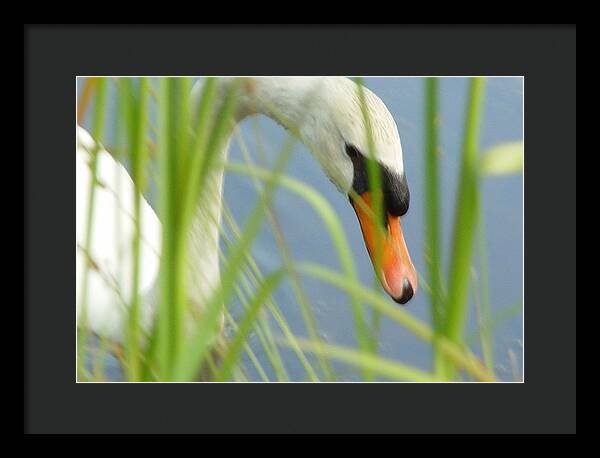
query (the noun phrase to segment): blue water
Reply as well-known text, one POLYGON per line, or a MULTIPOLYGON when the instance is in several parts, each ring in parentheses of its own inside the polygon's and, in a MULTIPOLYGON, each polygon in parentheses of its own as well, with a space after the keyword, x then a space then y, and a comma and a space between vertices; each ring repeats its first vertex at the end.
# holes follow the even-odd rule
MULTIPOLYGON (((489 276, 489 290, 492 314, 500 314, 523 297, 523 175, 484 178, 482 184, 489 276)), ((424 177, 423 98, 423 78, 364 78, 364 83, 383 100, 396 120, 401 137, 405 168, 411 192, 410 210, 402 219, 403 230, 415 265, 421 274, 425 274, 423 181, 424 177)), ((448 264, 453 224, 455 196, 462 143, 465 104, 468 78, 442 78, 440 82, 440 119, 442 218, 444 265, 448 264)), ((335 269, 339 267, 333 245, 318 215, 299 197, 281 188, 277 194, 273 207, 294 260, 318 263, 335 269)), ((324 175, 317 162, 303 145, 298 143, 285 173, 314 187, 327 199, 336 212, 346 232, 361 281, 367 285, 373 284, 373 271, 354 212, 345 196, 341 195, 324 175)), ((504 77, 487 79, 485 105, 480 142, 482 151, 501 142, 523 140, 523 84, 521 78, 504 77)), ((302 281, 308 301, 312 304, 323 338, 338 345, 356 347, 352 314, 345 295, 335 288, 303 276, 302 281)), ((513 380, 522 376, 523 321, 522 312, 518 311, 499 323, 493 332, 494 357, 497 374, 502 380, 513 380)), ((391 320, 382 317, 379 347, 382 355, 428 370, 431 366, 431 351, 429 346, 391 320)), ((256 151, 256 122, 260 130, 267 163, 273 164, 287 136, 286 131, 267 118, 259 116, 244 121, 239 127, 251 151, 256 151)), ((251 178, 228 173, 225 180, 224 194, 226 203, 241 226, 258 198, 251 178)), ((269 224, 265 223, 252 248, 252 253, 263 272, 271 272, 283 264, 269 224)), ((301 312, 289 283, 284 281, 274 296, 294 335, 307 336, 301 312)), ((428 298, 421 289, 407 306, 407 310, 424 321, 430 322, 428 298)), ((283 349, 286 367, 292 380, 301 381, 307 379, 304 370, 291 351, 283 349)), ((250 343, 268 373, 270 365, 254 335, 250 343)), ((342 380, 357 380, 356 372, 344 365, 335 365, 342 380)), ((237 142, 233 140, 229 160, 243 162, 243 157, 237 142)), ((477 319, 472 301, 466 334, 476 329, 477 319)), ((475 337, 471 348, 480 355, 479 340, 475 337)), ((239 315, 239 308, 233 303, 232 310, 239 315)))

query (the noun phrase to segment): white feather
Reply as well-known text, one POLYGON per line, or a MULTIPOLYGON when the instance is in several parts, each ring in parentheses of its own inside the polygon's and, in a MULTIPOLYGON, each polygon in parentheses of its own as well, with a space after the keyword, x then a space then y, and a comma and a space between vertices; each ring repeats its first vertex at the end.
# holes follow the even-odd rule
MULTIPOLYGON (((101 145, 97 153, 97 184, 94 197, 91 241, 88 254, 91 260, 91 266, 88 277, 86 315, 90 329, 115 341, 122 341, 126 315, 126 304, 130 302, 133 289, 133 259, 132 242, 135 231, 134 220, 134 185, 125 168, 115 160, 101 145)), ((82 128, 77 127, 76 177, 76 294, 78 321, 81 314, 83 280, 86 257, 86 222, 89 205, 89 193, 92 176, 90 162, 96 145, 91 136, 82 128)), ((139 289, 143 302, 141 317, 142 326, 147 331, 151 323, 153 307, 153 289, 158 274, 161 237, 161 226, 157 216, 148 203, 142 198, 141 213, 141 235, 139 289)))

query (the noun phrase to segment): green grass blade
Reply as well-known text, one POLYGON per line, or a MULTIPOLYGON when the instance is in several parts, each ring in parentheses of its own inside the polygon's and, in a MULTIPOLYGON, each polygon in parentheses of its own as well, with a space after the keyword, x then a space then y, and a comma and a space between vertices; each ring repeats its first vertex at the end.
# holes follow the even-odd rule
MULTIPOLYGON (((279 176, 278 183, 297 194, 308 202, 318 213, 325 225, 332 240, 337 253, 341 268, 346 276, 358 283, 355 267, 351 255, 351 251, 341 224, 337 216, 329 204, 320 194, 310 187, 298 181, 286 176, 279 176)), ((360 348, 366 351, 372 349, 370 339, 369 331, 361 304, 350 290, 349 295, 359 344, 360 348)), ((256 176, 262 179, 271 179, 273 175, 270 171, 254 166, 238 164, 229 162, 225 164, 227 170, 245 175, 256 176)))
POLYGON ((492 176, 505 175, 522 172, 524 165, 524 144, 520 141, 499 144, 483 152, 480 163, 480 173, 483 175, 488 175, 492 176))
POLYGON ((215 377, 215 381, 222 381, 227 380, 231 377, 232 371, 240 356, 243 345, 247 338, 252 327, 257 319, 259 312, 264 305, 269 295, 279 284, 283 278, 285 272, 281 270, 270 275, 265 279, 252 300, 245 315, 239 325, 237 333, 230 343, 229 348, 224 357, 220 368, 215 377))
MULTIPOLYGON (((425 235, 426 244, 425 257, 427 264, 429 277, 431 313, 433 327, 437 335, 443 333, 443 302, 442 253, 440 221, 441 211, 439 191, 440 187, 439 170, 439 137, 438 132, 439 118, 438 95, 438 78, 426 78, 425 83, 425 164, 424 171, 425 191, 424 195, 425 235)), ((434 366, 436 373, 440 374, 442 361, 435 339, 433 345, 434 366)))
MULTIPOLYGON (((248 338, 243 343, 243 347, 244 351, 257 372, 259 377, 261 381, 266 382, 270 382, 269 378, 264 369, 248 342, 248 338)), ((228 325, 231 326, 232 330, 237 333, 238 329, 238 325, 234 319, 229 312, 230 311, 225 310, 225 320, 228 325)), ((239 365, 234 368, 234 372, 240 370, 246 370, 239 365)), ((248 379, 246 376, 246 382, 248 379)))
MULTIPOLYGON (((373 355, 372 352, 362 352, 347 348, 328 344, 323 344, 319 345, 313 342, 301 339, 297 339, 300 347, 307 351, 316 352, 322 352, 331 358, 354 365, 364 373, 364 371, 397 381, 426 382, 432 382, 439 381, 433 375, 410 366, 373 355)), ((285 341, 281 345, 288 345, 285 341)))
POLYGON ((171 357, 171 344, 169 335, 172 325, 171 303, 175 295, 174 272, 176 268, 174 258, 174 248, 175 232, 177 225, 176 212, 174 195, 177 195, 177 184, 175 180, 175 153, 171 139, 173 134, 172 122, 174 117, 171 113, 174 95, 172 83, 168 77, 160 79, 159 104, 158 156, 159 164, 159 181, 158 185, 159 193, 159 215, 162 225, 161 257, 159 274, 160 298, 155 330, 155 351, 152 358, 157 360, 154 365, 159 379, 167 379, 171 357))
MULTIPOLYGON (((479 201, 478 181, 479 173, 479 133, 482 116, 482 112, 485 82, 484 78, 472 78, 470 82, 468 103, 466 113, 463 150, 461 165, 461 172, 456 199, 452 252, 449 270, 449 279, 447 309, 447 316, 445 326, 445 334, 452 341, 458 344, 462 343, 464 326, 467 312, 469 279, 471 266, 473 247, 475 239, 479 201)), ((455 371, 451 364, 446 364, 445 373, 448 377, 453 378, 455 371)))
MULTIPOLYGON (((300 348, 294 344, 294 337, 282 314, 274 300, 269 299, 267 303, 268 310, 286 339, 290 342, 293 350, 306 372, 310 380, 315 382, 319 381, 314 369, 300 348)), ((263 281, 264 277, 261 272, 256 262, 249 252, 246 261, 249 269, 246 273, 250 280, 256 285, 263 281)), ((276 345, 272 348, 268 347, 263 344, 265 351, 268 356, 273 355, 271 362, 277 373, 279 366, 283 366, 283 362, 278 354, 278 350, 276 345)), ((225 210, 225 218, 234 235, 239 238, 241 231, 226 208, 225 210)))
POLYGON ((355 81, 362 114, 365 127, 365 136, 368 147, 367 155, 368 159, 367 164, 367 170, 369 186, 369 191, 371 196, 372 208, 375 217, 374 221, 378 224, 380 230, 376 232, 377 236, 375 242, 375 258, 373 261, 375 271, 378 276, 382 269, 383 249, 383 235, 385 229, 382 224, 384 213, 381 170, 375 156, 375 147, 373 139, 372 128, 363 82, 361 78, 356 78, 355 81))
MULTIPOLYGON (((372 349, 375 355, 379 352, 379 338, 381 327, 381 318, 382 316, 381 311, 375 308, 372 308, 371 313, 371 318, 370 322, 371 330, 370 330, 372 338, 372 349)), ((381 292, 382 290, 381 284, 375 274, 373 278, 373 283, 372 290, 381 292)))
MULTIPOLYGON (((382 222, 387 219, 384 216, 384 208, 382 184, 381 170, 375 156, 375 147, 373 137, 372 126, 364 88, 362 78, 355 78, 359 100, 365 128, 365 132, 367 147, 367 171, 369 187, 369 192, 372 204, 372 210, 375 216, 374 220, 379 230, 376 231, 375 244, 375 253, 373 261, 374 272, 377 276, 381 276, 383 261, 383 244, 385 228, 382 222)), ((376 352, 377 341, 371 332, 370 345, 371 352, 376 352)), ((371 380, 371 376, 368 372, 364 374, 367 380, 371 380)))
MULTIPOLYGON (((412 333, 426 342, 432 344, 434 336, 434 332, 430 327, 404 310, 392 304, 373 291, 347 279, 342 275, 318 265, 308 263, 304 263, 298 266, 298 270, 307 275, 320 279, 341 289, 352 292, 359 298, 377 308, 385 315, 403 326, 412 333)), ((477 379, 483 381, 495 381, 494 377, 482 363, 469 351, 457 345, 442 336, 438 341, 439 348, 446 358, 455 365, 463 369, 477 379)))
POLYGON ((188 202, 181 197, 189 194, 189 183, 186 179, 192 157, 190 149, 191 142, 190 117, 191 106, 190 102, 191 78, 171 78, 173 86, 173 99, 174 105, 171 113, 174 118, 172 124, 171 136, 175 148, 171 151, 177 162, 174 166, 175 175, 172 180, 176 181, 178 194, 173 196, 174 200, 176 226, 174 232, 173 250, 175 267, 172 273, 174 277, 175 294, 171 304, 171 313, 172 319, 170 333, 172 362, 182 352, 185 344, 186 336, 185 322, 187 317, 188 302, 187 289, 187 242, 191 220, 185 217, 191 212, 190 208, 184 205, 188 202))
MULTIPOLYGON (((268 359, 278 380, 283 381, 289 380, 286 369, 276 344, 273 338, 267 317, 261 314, 255 324, 254 329, 264 352, 268 359)), ((247 258, 246 264, 240 272, 239 279, 233 286, 236 294, 246 312, 249 307, 249 299, 253 294, 258 286, 265 280, 261 277, 259 280, 253 275, 248 265, 249 261, 247 258)), ((223 232, 221 236, 224 241, 227 249, 231 250, 235 249, 235 243, 228 238, 223 232)), ((224 263, 228 260, 225 255, 222 252, 220 258, 224 263)), ((229 213, 225 218, 231 226, 229 213)), ((267 303, 272 302, 272 297, 267 297, 267 303)), ((236 236, 239 241, 239 232, 237 232, 236 236)), ((251 256, 249 252, 247 256, 251 256)))
POLYGON ((145 188, 147 153, 145 146, 146 131, 145 124, 148 100, 147 83, 146 78, 140 78, 139 83, 137 102, 128 105, 132 128, 129 134, 129 140, 131 155, 132 178, 134 185, 134 213, 133 217, 135 228, 132 244, 133 251, 132 276, 132 295, 130 305, 128 324, 128 329, 126 330, 127 340, 128 380, 133 381, 139 381, 141 376, 140 350, 141 338, 139 324, 139 309, 140 305, 139 288, 140 262, 141 228, 143 224, 141 212, 142 195, 145 188))
POLYGON ((95 192, 97 184, 97 173, 98 153, 100 146, 100 142, 103 137, 103 133, 105 121, 106 89, 106 78, 100 78, 96 83, 96 93, 92 131, 92 136, 95 140, 95 147, 89 152, 91 156, 90 166, 91 174, 86 217, 85 251, 88 255, 86 263, 85 263, 81 289, 79 327, 77 336, 78 338, 78 353, 77 364, 78 374, 84 375, 85 370, 85 362, 87 343, 87 317, 88 291, 88 281, 90 268, 92 260, 88 258, 91 251, 91 243, 93 235, 95 192))
MULTIPOLYGON (((294 267, 295 264, 280 226, 274 209, 267 212, 267 217, 269 221, 278 247, 291 282, 293 291, 300 308, 310 339, 315 342, 322 341, 318 328, 317 320, 307 299, 299 277, 294 267)), ((330 363, 325 356, 319 353, 317 356, 320 368, 324 375, 326 380, 331 381, 335 380, 335 375, 330 363)), ((248 165, 253 165, 246 143, 240 133, 238 137, 240 148, 248 165)), ((252 180, 257 192, 262 193, 264 190, 257 177, 252 176, 252 180)), ((309 364, 305 368, 310 379, 314 381, 316 375, 309 364)), ((261 138, 258 134, 256 138, 261 138)))
POLYGON ((233 290, 232 286, 245 259, 245 255, 261 226, 263 216, 272 199, 275 188, 280 174, 291 153, 295 139, 291 136, 288 147, 284 149, 278 159, 263 195, 253 210, 245 226, 240 240, 235 250, 231 253, 221 276, 221 284, 208 303, 202 319, 198 324, 196 331, 187 348, 178 359, 173 375, 175 380, 189 380, 195 376, 207 352, 210 343, 217 331, 216 323, 223 310, 223 306, 231 297, 233 290))
POLYGON ((485 363, 491 372, 494 373, 494 360, 493 337, 489 324, 491 315, 491 309, 489 289, 489 278, 485 231, 485 223, 482 209, 479 209, 478 236, 478 245, 477 249, 479 257, 479 268, 480 272, 478 284, 479 297, 476 301, 479 327, 480 341, 485 363))
POLYGON ((515 300, 515 302, 489 317, 488 321, 485 321, 481 324, 480 329, 469 334, 465 339, 466 343, 470 345, 475 343, 476 339, 480 336, 481 329, 485 328, 490 335, 492 335, 493 331, 508 320, 523 312, 522 299, 515 300))

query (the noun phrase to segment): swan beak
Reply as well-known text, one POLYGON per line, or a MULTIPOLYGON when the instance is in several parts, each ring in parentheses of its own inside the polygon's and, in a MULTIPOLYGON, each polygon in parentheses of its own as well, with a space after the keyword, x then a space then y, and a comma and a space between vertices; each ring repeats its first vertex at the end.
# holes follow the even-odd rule
POLYGON ((397 303, 404 304, 410 300, 416 291, 417 287, 417 277, 416 270, 411 260, 404 238, 400 222, 400 216, 386 215, 387 231, 381 233, 380 245, 381 247, 379 260, 377 254, 377 233, 380 226, 373 219, 374 212, 371 201, 371 196, 369 192, 361 194, 362 203, 351 201, 359 221, 365 243, 375 270, 385 290, 397 303))

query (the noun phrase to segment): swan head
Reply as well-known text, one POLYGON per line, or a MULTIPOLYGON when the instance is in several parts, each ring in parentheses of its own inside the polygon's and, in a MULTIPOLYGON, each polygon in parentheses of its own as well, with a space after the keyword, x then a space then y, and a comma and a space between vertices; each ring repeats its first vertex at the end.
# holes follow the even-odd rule
MULTIPOLYGON (((358 84, 349 79, 340 77, 329 78, 281 78, 269 81, 268 88, 258 86, 259 98, 270 97, 270 102, 277 105, 281 114, 295 125, 302 140, 313 152, 328 177, 342 193, 346 194, 357 216, 366 246, 375 270, 385 290, 397 303, 406 304, 417 290, 417 275, 404 239, 400 218, 408 211, 410 194, 403 163, 402 149, 397 126, 391 114, 381 99, 364 86, 361 95, 358 84), (376 166, 380 173, 383 222, 375 215, 373 185, 369 179, 369 164, 376 166)), ((263 111, 269 113, 269 109, 263 105, 263 111)))
MULTIPOLYGON (((401 144, 397 126, 391 114, 380 98, 364 87, 362 102, 355 82, 346 80, 330 88, 327 102, 334 129, 321 132, 322 136, 333 136, 326 154, 337 172, 328 172, 330 178, 342 192, 346 193, 357 216, 368 253, 383 287, 394 300, 401 304, 407 303, 417 290, 417 275, 404 238, 400 219, 409 210, 410 194, 404 167, 401 144), (382 201, 381 215, 384 221, 379 221, 374 204, 374 184, 369 178, 369 167, 379 172, 382 201), (372 141, 369 146, 368 130, 372 141)), ((324 166, 326 173, 329 168, 324 166)))
MULTIPOLYGON (((342 193, 347 195, 359 221, 366 247, 377 275, 386 291, 397 303, 406 304, 417 290, 417 275, 404 239, 400 219, 409 209, 410 194, 403 164, 402 150, 397 126, 390 112, 378 96, 365 87, 360 88, 354 81, 343 77, 276 77, 272 78, 252 77, 246 79, 238 108, 238 119, 256 113, 262 113, 294 131, 313 153, 328 177, 342 193), (375 215, 373 185, 369 179, 370 163, 380 169, 383 222, 375 215)), ((224 79, 222 87, 227 86, 233 79, 224 79)))

